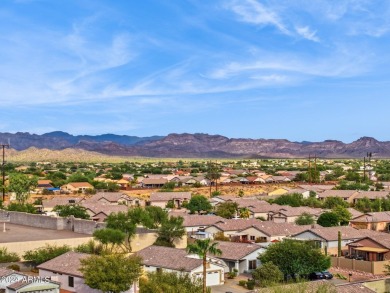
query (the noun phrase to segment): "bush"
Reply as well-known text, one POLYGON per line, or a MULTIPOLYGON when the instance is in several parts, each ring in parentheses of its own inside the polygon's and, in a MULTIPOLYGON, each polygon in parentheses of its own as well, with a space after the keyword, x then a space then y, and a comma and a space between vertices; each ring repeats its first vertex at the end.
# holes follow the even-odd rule
POLYGON ((33 250, 26 251, 26 252, 23 256, 24 260, 30 261, 36 266, 47 261, 52 259, 67 252, 71 250, 70 246, 65 245, 61 246, 51 245, 45 245, 47 246, 43 247, 33 250))
POLYGON ((255 280, 251 279, 246 282, 247 289, 252 290, 254 289, 255 285, 255 280))
POLYGON ((247 282, 244 280, 239 280, 239 286, 246 287, 247 282))
POLYGON ((217 241, 230 241, 230 238, 224 235, 225 234, 221 231, 219 232, 217 232, 214 237, 214 240, 217 241))
POLYGON ((252 272, 252 276, 254 281, 258 281, 262 287, 266 287, 279 283, 282 279, 283 281, 283 274, 277 266, 271 262, 266 262, 268 263, 265 263, 261 266, 257 268, 252 272))
POLYGON ((4 248, 0 248, 0 263, 15 262, 19 261, 20 259, 20 258, 16 253, 12 252, 8 252, 7 248, 3 247, 4 248))
POLYGON ((20 266, 16 264, 12 264, 12 265, 7 266, 7 269, 10 269, 16 271, 20 271, 20 266))

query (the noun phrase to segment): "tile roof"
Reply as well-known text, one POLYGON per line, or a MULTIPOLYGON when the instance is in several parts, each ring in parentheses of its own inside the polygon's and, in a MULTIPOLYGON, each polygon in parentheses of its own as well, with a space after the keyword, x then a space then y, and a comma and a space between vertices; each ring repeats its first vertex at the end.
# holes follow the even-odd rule
POLYGON ((88 182, 72 182, 67 184, 70 185, 76 188, 84 187, 93 188, 95 188, 88 182))
POLYGON ((356 199, 361 199, 366 197, 370 199, 382 198, 386 198, 389 194, 389 191, 359 191, 355 198, 356 199))
POLYGON ((212 226, 217 227, 219 230, 224 231, 236 231, 245 229, 257 223, 262 222, 261 220, 250 218, 252 219, 224 219, 210 226, 212 226))
POLYGON ((146 178, 142 180, 142 184, 154 185, 158 184, 156 185, 161 185, 167 183, 168 181, 167 179, 159 178, 161 179, 146 178))
POLYGON ((150 195, 150 201, 168 201, 174 199, 181 199, 183 200, 192 198, 191 197, 191 192, 155 192, 150 195))
POLYGON ((347 208, 347 209, 351 214, 352 215, 351 219, 353 219, 359 216, 363 215, 364 214, 359 211, 353 208, 347 208))
POLYGON ((0 278, 3 277, 5 277, 13 273, 14 273, 14 271, 9 269, 3 268, 0 267, 0 278))
POLYGON ((242 232, 247 229, 252 227, 271 237, 276 236, 289 236, 294 234, 299 233, 305 230, 310 229, 311 225, 296 225, 292 223, 286 222, 282 223, 278 223, 271 221, 258 221, 250 227, 240 230, 240 232, 242 232))
POLYGON ((278 213, 285 215, 287 217, 299 216, 300 215, 303 213, 308 213, 312 215, 318 215, 322 213, 323 211, 322 209, 316 208, 312 208, 304 206, 300 207, 282 206, 281 207, 277 212, 276 210, 275 214, 279 214, 278 213))
POLYGON ((350 222, 390 222, 390 211, 386 211, 384 212, 371 212, 357 217, 350 220, 350 222))
POLYGON ((336 186, 334 185, 298 185, 300 188, 311 191, 317 192, 321 192, 325 190, 331 190, 336 186))
POLYGON ((327 241, 336 241, 338 238, 338 232, 341 231, 341 236, 343 240, 358 239, 362 238, 368 235, 380 235, 377 233, 383 234, 383 233, 370 230, 363 229, 359 230, 349 226, 341 226, 339 227, 321 227, 311 228, 296 234, 292 236, 294 237, 304 232, 310 232, 320 237, 327 241))
POLYGON ((180 216, 184 218, 183 226, 186 227, 205 226, 209 226, 218 222, 219 221, 224 220, 224 218, 218 216, 212 215, 193 215, 183 214, 181 215, 179 214, 175 216, 180 216))
MULTIPOLYGON (((363 238, 368 238, 373 240, 374 241, 378 243, 384 247, 388 249, 390 249, 390 234, 385 233, 381 232, 376 233, 378 234, 372 235, 364 235, 367 236, 363 238)), ((364 245, 367 246, 369 245, 364 245)))
POLYGON ((57 257, 39 265, 36 268, 40 269, 64 274, 83 278, 83 274, 79 270, 81 266, 80 260, 87 258, 90 256, 89 254, 73 252, 67 252, 57 257))
MULTIPOLYGON (((26 276, 26 278, 19 281, 11 284, 6 287, 10 289, 16 290, 20 289, 26 286, 31 284, 42 285, 45 287, 45 283, 50 283, 59 285, 58 288, 60 288, 61 283, 50 280, 43 279, 39 280, 34 280, 34 277, 30 276, 26 276)), ((34 292, 41 292, 39 291, 33 291, 34 292)), ((31 292, 31 291, 27 291, 27 292, 31 292)), ((40 288, 35 288, 38 289, 40 288)))
POLYGON ((203 260, 189 257, 186 251, 182 249, 173 248, 160 246, 153 246, 153 245, 140 250, 135 254, 139 256, 143 259, 142 261, 143 265, 159 267, 178 271, 183 270, 189 272, 197 268, 203 264, 203 260))
POLYGON ((243 243, 224 241, 219 241, 218 244, 217 248, 221 250, 223 254, 219 255, 211 255, 211 256, 222 259, 235 260, 240 260, 244 258, 251 253, 252 253, 263 248, 256 244, 247 243, 243 243))
POLYGON ((318 195, 319 198, 333 197, 350 198, 350 197, 358 194, 358 191, 354 190, 325 190, 325 191, 319 194, 318 195))

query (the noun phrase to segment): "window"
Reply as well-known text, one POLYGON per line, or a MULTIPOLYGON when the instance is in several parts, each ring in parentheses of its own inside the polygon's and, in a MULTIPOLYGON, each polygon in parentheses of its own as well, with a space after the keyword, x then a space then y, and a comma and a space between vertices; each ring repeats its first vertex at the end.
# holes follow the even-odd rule
POLYGON ((255 241, 255 236, 250 236, 250 240, 253 241, 255 241))
POLYGON ((74 277, 70 276, 68 278, 68 286, 70 287, 74 287, 74 277))
POLYGON ((257 260, 250 260, 248 261, 249 265, 249 270, 253 270, 257 268, 257 260))
POLYGON ((159 274, 160 273, 162 272, 162 268, 156 268, 156 270, 159 274))

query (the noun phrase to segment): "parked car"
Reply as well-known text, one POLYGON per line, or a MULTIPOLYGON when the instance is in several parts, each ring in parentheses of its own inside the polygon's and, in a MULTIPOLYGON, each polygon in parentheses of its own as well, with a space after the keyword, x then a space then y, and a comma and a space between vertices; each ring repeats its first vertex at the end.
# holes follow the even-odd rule
POLYGON ((323 271, 322 274, 324 275, 325 279, 332 279, 333 277, 333 275, 328 271, 323 271))
POLYGON ((309 274, 309 280, 320 280, 325 279, 325 275, 321 272, 311 272, 313 273, 309 274))

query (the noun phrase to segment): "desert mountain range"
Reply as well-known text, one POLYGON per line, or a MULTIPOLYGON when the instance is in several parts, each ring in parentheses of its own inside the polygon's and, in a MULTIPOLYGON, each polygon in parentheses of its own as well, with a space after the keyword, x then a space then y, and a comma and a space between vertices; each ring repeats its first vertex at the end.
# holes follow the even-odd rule
POLYGON ((351 143, 345 143, 335 140, 326 140, 322 142, 294 142, 284 139, 242 139, 230 138, 220 135, 198 134, 170 134, 166 136, 139 137, 135 136, 108 134, 95 136, 89 135, 74 136, 65 132, 58 131, 39 135, 26 132, 8 133, 0 133, 0 142, 6 143, 10 140, 11 148, 20 151, 32 148, 53 150, 80 149, 112 156, 131 156, 187 158, 302 158, 315 155, 320 158, 362 158, 370 151, 374 158, 390 158, 390 142, 379 141, 371 137, 363 137, 351 143))

